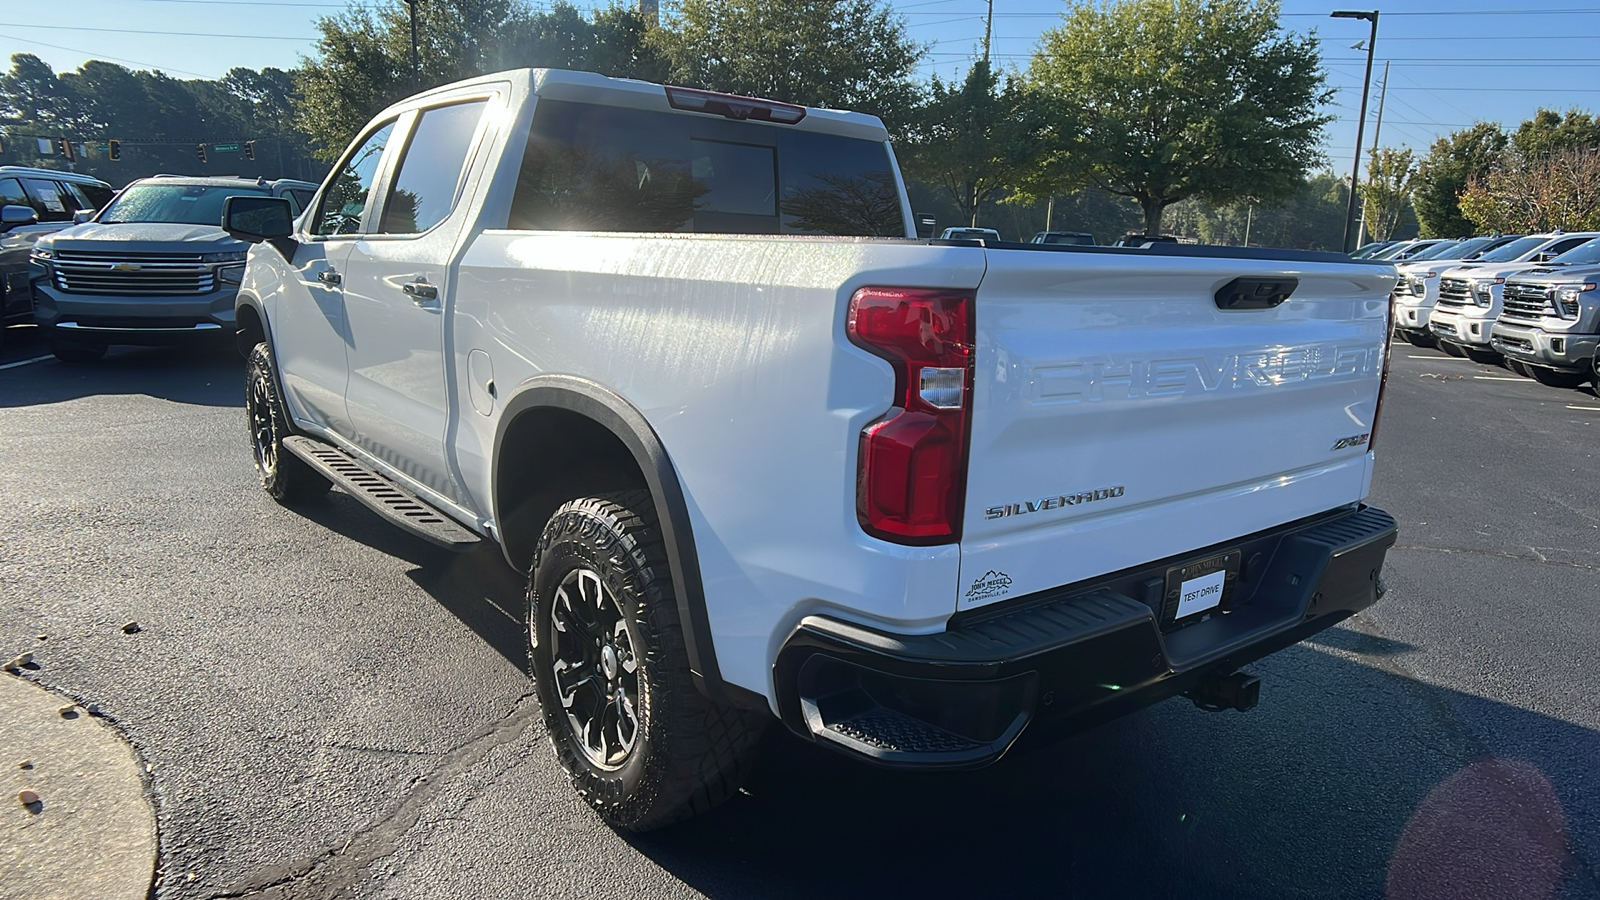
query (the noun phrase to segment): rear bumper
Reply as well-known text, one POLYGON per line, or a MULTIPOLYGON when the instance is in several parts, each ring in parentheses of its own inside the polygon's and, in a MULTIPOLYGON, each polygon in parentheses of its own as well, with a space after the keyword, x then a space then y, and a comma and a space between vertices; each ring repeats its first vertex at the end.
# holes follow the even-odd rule
POLYGON ((1378 600, 1382 562, 1398 534, 1394 518, 1375 508, 1361 506, 1098 580, 1018 599, 955 619, 944 633, 894 636, 817 615, 803 620, 781 649, 773 670, 780 717, 795 733, 857 758, 884 765, 912 768, 976 768, 993 762, 1019 742, 1042 743, 1118 717, 1190 690, 1209 676, 1225 674, 1335 624, 1378 600), (1162 631, 1158 619, 1168 567, 1238 548, 1242 561, 1229 611, 1186 627, 1162 631))
POLYGON ((235 330, 234 303, 238 288, 232 286, 204 294, 177 296, 130 296, 71 293, 59 290, 46 280, 38 279, 32 283, 36 318, 41 327, 54 330, 60 337, 114 344, 171 344, 191 340, 230 340, 235 330))
POLYGON ((1541 366, 1561 372, 1578 373, 1591 371, 1596 351, 1600 346, 1600 335, 1551 333, 1537 327, 1520 326, 1497 322, 1492 329, 1491 346, 1505 356, 1527 363, 1541 366))

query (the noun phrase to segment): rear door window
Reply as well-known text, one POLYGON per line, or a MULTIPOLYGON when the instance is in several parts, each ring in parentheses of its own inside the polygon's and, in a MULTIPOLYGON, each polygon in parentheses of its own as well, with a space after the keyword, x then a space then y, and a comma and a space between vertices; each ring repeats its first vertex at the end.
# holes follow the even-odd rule
POLYGON ((650 232, 772 233, 902 237, 908 232, 886 146, 880 142, 713 117, 539 99, 508 224, 515 229, 650 232))
POLYGON ((382 212, 378 232, 390 234, 418 234, 429 230, 447 217, 454 205, 461 178, 487 100, 478 100, 425 109, 420 114, 394 176, 382 212))
POLYGON ((38 178, 25 178, 24 184, 41 221, 70 221, 75 210, 75 199, 65 194, 61 185, 53 180, 38 178))

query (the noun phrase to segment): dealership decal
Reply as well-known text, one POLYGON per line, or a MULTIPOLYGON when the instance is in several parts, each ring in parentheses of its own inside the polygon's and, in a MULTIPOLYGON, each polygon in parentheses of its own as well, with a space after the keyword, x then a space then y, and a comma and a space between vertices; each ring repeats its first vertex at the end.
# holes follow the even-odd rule
POLYGON ((972 602, 1004 596, 1009 593, 1012 582, 1011 577, 1005 573, 994 570, 990 570, 981 577, 975 580, 971 585, 965 595, 966 601, 972 602))

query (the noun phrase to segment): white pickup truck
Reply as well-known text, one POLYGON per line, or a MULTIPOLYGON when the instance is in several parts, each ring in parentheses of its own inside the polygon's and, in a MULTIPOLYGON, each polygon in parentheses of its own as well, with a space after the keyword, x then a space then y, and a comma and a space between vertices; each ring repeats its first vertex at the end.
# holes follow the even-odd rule
POLYGON ((642 831, 693 815, 735 791, 761 729, 774 718, 801 736, 872 764, 933 768, 981 767, 1022 741, 1042 741, 1183 693, 1211 709, 1252 707, 1259 685, 1238 669, 1375 603, 1395 521, 1366 504, 1387 352, 1394 267, 1331 254, 1158 244, 1136 249, 919 239, 884 127, 869 116, 560 71, 523 69, 438 88, 385 110, 362 132, 297 222, 281 198, 231 198, 223 225, 253 247, 237 308, 255 458, 266 490, 283 501, 309 501, 335 483, 397 524, 447 547, 492 540, 526 577, 529 662, 552 741, 577 790, 614 826, 642 831))

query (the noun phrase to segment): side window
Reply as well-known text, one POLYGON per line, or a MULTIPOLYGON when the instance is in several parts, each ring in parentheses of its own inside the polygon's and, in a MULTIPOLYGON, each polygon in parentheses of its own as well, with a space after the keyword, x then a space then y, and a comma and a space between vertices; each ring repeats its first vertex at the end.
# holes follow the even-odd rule
POLYGON ((0 205, 18 205, 30 207, 34 205, 23 190, 21 183, 15 178, 0 179, 0 205))
POLYGON ((70 221, 75 210, 75 199, 63 195, 60 185, 55 181, 36 178, 25 178, 24 183, 41 221, 70 221))
POLYGON ((384 202, 378 232, 389 234, 414 234, 427 231, 449 215, 473 139, 486 102, 482 100, 427 109, 419 117, 399 163, 388 195, 384 202))
POLYGON ((361 226, 361 218, 381 160, 395 123, 391 121, 384 124, 357 147, 340 165, 326 190, 312 229, 313 234, 324 236, 359 233, 361 226))
POLYGON ((1587 242, 1588 238, 1574 238, 1554 244, 1542 252, 1547 256, 1553 256, 1562 254, 1582 244, 1587 242))

